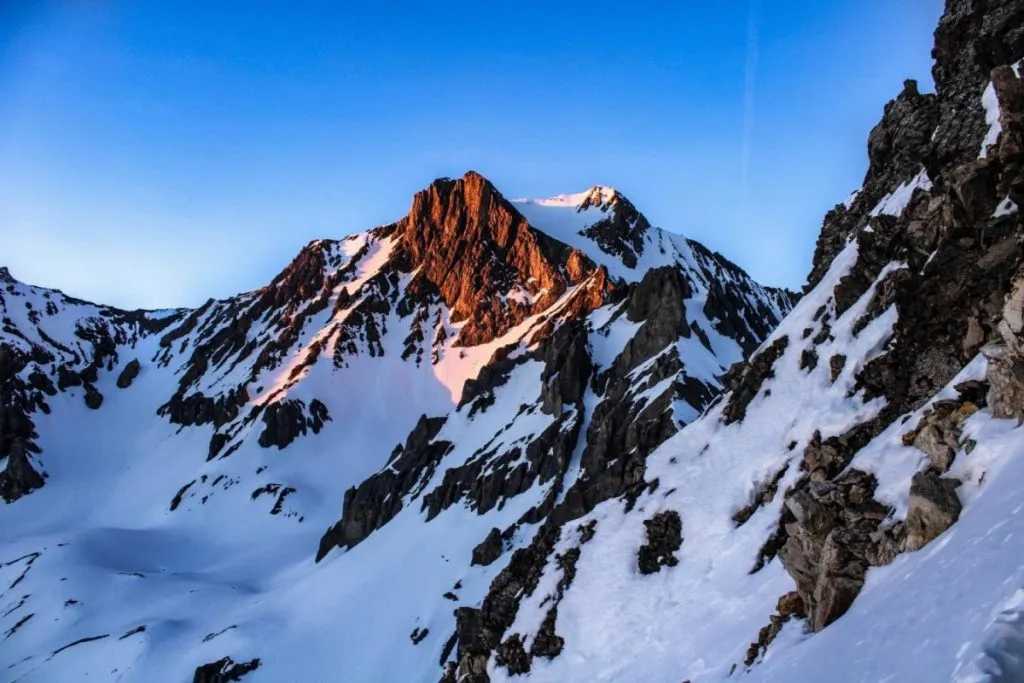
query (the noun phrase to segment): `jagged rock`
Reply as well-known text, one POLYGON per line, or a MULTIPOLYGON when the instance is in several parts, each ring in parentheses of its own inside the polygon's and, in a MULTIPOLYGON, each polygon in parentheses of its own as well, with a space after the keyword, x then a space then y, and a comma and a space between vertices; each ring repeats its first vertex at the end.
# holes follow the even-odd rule
POLYGON ((63 365, 59 365, 57 369, 58 377, 58 387, 60 391, 64 391, 68 388, 75 386, 81 386, 83 382, 81 377, 78 373, 63 365))
POLYGON ((1015 418, 1019 422, 1024 421, 1024 358, 1013 353, 1008 346, 1000 344, 992 344, 984 347, 983 352, 987 360, 986 378, 989 385, 987 403, 994 417, 1001 418, 1015 418))
POLYGON ((468 346, 489 342, 534 313, 546 309, 571 286, 597 270, 589 258, 533 229, 514 207, 481 175, 471 171, 458 180, 440 179, 415 196, 409 215, 394 226, 394 231, 401 237, 410 271, 416 269, 415 280, 425 283, 411 285, 435 290, 451 309, 453 322, 467 321, 460 331, 458 344, 468 346), (537 297, 529 306, 507 306, 503 297, 516 284, 537 297))
POLYGON ((823 440, 820 431, 816 430, 805 449, 801 465, 813 481, 826 481, 837 475, 849 464, 857 450, 863 447, 875 435, 876 425, 869 423, 856 426, 844 433, 823 440))
POLYGON ((805 291, 815 286, 820 280, 849 237, 863 226, 863 216, 874 207, 885 194, 902 182, 912 178, 928 155, 931 134, 939 117, 938 103, 935 94, 920 94, 916 81, 907 80, 900 95, 886 105, 882 119, 869 134, 868 149, 869 166, 862 188, 850 206, 839 204, 826 215, 815 249, 812 268, 805 291))
POLYGON ((994 416, 1001 418, 1015 418, 1019 421, 1024 421, 1024 275, 1018 274, 1014 279, 1005 297, 1001 313, 1001 319, 996 328, 998 339, 981 350, 988 361, 986 375, 989 385, 987 402, 994 416))
POLYGON ((130 386, 139 373, 140 369, 140 364, 138 359, 133 359, 126 365, 116 380, 116 385, 120 388, 124 389, 130 386))
POLYGON ((529 673, 531 666, 531 656, 526 652, 522 638, 519 634, 512 634, 496 648, 495 655, 497 664, 506 668, 510 675, 520 675, 529 673))
POLYGON ((581 321, 577 320, 566 323, 549 338, 549 343, 544 344, 540 357, 544 364, 541 380, 541 409, 545 412, 560 417, 564 406, 577 404, 581 402, 593 369, 587 346, 587 332, 581 321))
POLYGON ((498 528, 492 528, 485 539, 473 549, 471 565, 489 565, 499 558, 503 550, 503 544, 501 532, 498 528))
POLYGON ((58 392, 53 383, 47 375, 37 369, 30 373, 28 380, 29 385, 35 389, 51 396, 55 395, 58 392))
POLYGON ((247 674, 259 668, 261 661, 257 658, 244 663, 236 663, 231 657, 225 657, 220 660, 197 667, 192 683, 229 683, 239 681, 247 674))
POLYGON ((647 541, 638 551, 638 567, 641 574, 650 574, 658 572, 664 566, 672 567, 679 563, 674 554, 682 545, 682 522, 678 512, 671 510, 666 510, 658 513, 644 522, 646 529, 647 541))
POLYGON ((987 397, 989 386, 987 381, 979 380, 968 380, 958 384, 954 388, 963 402, 973 404, 979 408, 987 407, 987 397))
POLYGON ((800 369, 810 371, 816 368, 819 359, 816 351, 812 348, 805 348, 801 354, 800 369))
POLYGON ((325 405, 317 399, 310 401, 309 414, 307 418, 305 403, 300 400, 292 399, 268 405, 263 414, 264 429, 257 442, 265 449, 275 445, 279 449, 285 448, 298 437, 306 434, 309 429, 315 434, 321 430, 326 420, 330 419, 325 405))
POLYGON ((928 455, 931 469, 941 474, 948 471, 960 446, 961 424, 979 409, 970 401, 941 401, 935 403, 932 408, 922 419, 914 430, 904 435, 903 439, 904 445, 912 445, 928 455))
POLYGON ((962 506, 955 489, 961 484, 958 480, 941 478, 934 472, 926 470, 914 475, 910 490, 910 502, 906 520, 906 550, 916 550, 921 548, 955 523, 959 517, 962 506))
POLYGON ((557 619, 557 604, 548 610, 538 632, 531 643, 530 654, 535 657, 539 656, 551 659, 558 656, 564 647, 564 639, 555 633, 555 626, 557 619))
POLYGON ((410 639, 411 639, 414 645, 417 645, 425 639, 429 633, 429 628, 422 628, 416 627, 410 635, 410 639))
POLYGON ((341 520, 327 531, 321 540, 315 561, 320 561, 334 547, 353 547, 393 518, 402 508, 404 498, 429 480, 437 464, 453 444, 445 441, 433 442, 447 418, 429 418, 423 414, 404 445, 397 448, 384 468, 356 487, 350 488, 345 495, 341 520))

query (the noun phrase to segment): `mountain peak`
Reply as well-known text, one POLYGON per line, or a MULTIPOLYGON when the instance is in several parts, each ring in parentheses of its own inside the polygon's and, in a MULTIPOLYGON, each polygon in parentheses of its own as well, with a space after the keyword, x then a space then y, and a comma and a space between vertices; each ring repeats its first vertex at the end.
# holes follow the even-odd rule
POLYGON ((529 204, 552 207, 566 207, 575 208, 579 211, 592 207, 607 208, 620 201, 625 201, 625 197, 613 187, 602 185, 595 185, 585 191, 574 193, 560 194, 546 198, 524 198, 513 200, 516 204, 529 204))
POLYGON ((597 266, 586 254, 532 228, 515 206, 503 197, 490 181, 475 171, 469 171, 460 179, 440 178, 415 195, 410 213, 395 225, 407 269, 414 272, 417 285, 438 293, 451 309, 453 323, 467 321, 460 331, 460 343, 471 345, 490 341, 528 317, 549 307, 572 287, 579 284, 597 271, 597 266), (508 305, 509 292, 525 292, 530 303, 526 305, 508 305))

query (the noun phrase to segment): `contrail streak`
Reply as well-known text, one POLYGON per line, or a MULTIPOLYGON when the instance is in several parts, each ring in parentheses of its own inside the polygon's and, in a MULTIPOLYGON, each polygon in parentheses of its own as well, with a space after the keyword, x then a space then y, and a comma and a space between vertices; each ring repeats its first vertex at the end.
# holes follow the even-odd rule
POLYGON ((758 59, 758 35, 761 0, 750 0, 748 8, 747 49, 745 71, 745 77, 743 123, 740 158, 740 190, 743 209, 746 209, 748 190, 748 177, 752 131, 754 119, 755 99, 756 71, 758 59))

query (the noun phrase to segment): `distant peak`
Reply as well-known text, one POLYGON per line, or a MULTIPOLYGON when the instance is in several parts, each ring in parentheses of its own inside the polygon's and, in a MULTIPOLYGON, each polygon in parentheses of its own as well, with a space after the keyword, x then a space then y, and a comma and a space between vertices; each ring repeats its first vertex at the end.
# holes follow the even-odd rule
POLYGON ((582 192, 556 195, 552 197, 540 199, 523 198, 514 200, 515 203, 528 204, 534 204, 542 206, 567 207, 574 208, 581 210, 592 207, 607 207, 624 198, 615 188, 603 185, 596 185, 582 192))

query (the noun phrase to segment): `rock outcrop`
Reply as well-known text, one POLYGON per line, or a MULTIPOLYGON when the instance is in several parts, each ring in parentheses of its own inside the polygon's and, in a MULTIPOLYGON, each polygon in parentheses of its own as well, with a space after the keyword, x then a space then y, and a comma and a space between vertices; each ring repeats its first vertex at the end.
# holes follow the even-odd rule
POLYGON ((261 662, 258 658, 242 663, 235 662, 231 657, 225 657, 219 660, 198 667, 193 678, 193 683, 231 683, 242 680, 245 675, 259 668, 261 662))
MULTIPOLYGON (((1016 278, 1022 264, 1021 223, 1015 207, 1024 189, 1024 140, 1022 84, 1013 65, 1024 56, 1024 3, 1011 1, 993 3, 950 0, 936 34, 934 75, 937 93, 925 95, 909 80, 900 95, 886 106, 883 118, 868 138, 869 168, 861 191, 826 216, 807 287, 817 285, 837 254, 850 239, 857 243, 857 261, 834 289, 836 313, 847 310, 864 295, 872 297, 855 332, 893 306, 897 315, 886 349, 856 371, 856 385, 866 399, 884 398, 879 415, 839 436, 812 441, 803 459, 807 476, 786 492, 786 506, 774 543, 783 564, 795 580, 812 628, 819 631, 844 613, 861 588, 868 567, 889 562, 899 552, 920 549, 955 522, 962 508, 956 492, 959 481, 943 477, 963 447, 960 425, 986 402, 995 417, 1020 417, 1022 357, 1019 344, 1021 297, 1016 278), (921 422, 903 436, 905 445, 919 448, 926 460, 910 486, 911 505, 904 521, 890 520, 891 510, 874 501, 874 476, 848 467, 855 453, 900 416, 918 409, 952 379, 980 350, 988 357, 987 394, 982 386, 961 385, 961 399, 934 403, 921 422), (994 88, 1001 131, 993 139, 982 99, 987 88, 994 88)), ((829 359, 833 382, 846 369, 847 358, 834 356, 829 359)), ((812 369, 817 363, 817 351, 807 348, 801 366, 812 369)), ((828 312, 822 311, 822 332, 812 343, 826 343, 828 312)))

